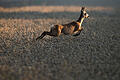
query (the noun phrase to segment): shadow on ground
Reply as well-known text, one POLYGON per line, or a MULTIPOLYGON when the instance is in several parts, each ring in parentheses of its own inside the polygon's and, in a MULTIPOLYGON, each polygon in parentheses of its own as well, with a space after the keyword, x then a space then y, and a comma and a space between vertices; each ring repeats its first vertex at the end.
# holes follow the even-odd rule
POLYGON ((67 1, 69 0, 43 0, 45 1, 41 0, 1 0, 0 2, 0 6, 6 8, 15 7, 30 6, 36 6, 43 5, 47 6, 52 5, 57 6, 55 5, 60 5, 64 6, 67 5, 71 6, 71 5, 86 6, 119 6, 120 1, 118 0, 112 1, 114 0, 109 0, 109 2, 106 0, 99 0, 101 1, 95 0, 73 0, 75 1, 71 0, 67 1))
MULTIPOLYGON (((36 12, 0 12, 0 19, 48 19, 46 18, 55 19, 61 19, 65 18, 70 19, 74 19, 72 18, 76 19, 80 16, 80 12, 70 12, 67 11, 63 12, 50 12, 46 13, 36 12)), ((104 12, 100 11, 88 11, 89 15, 93 17, 98 17, 109 16, 109 17, 113 15, 117 17, 118 16, 120 15, 114 14, 116 12, 107 13, 103 11, 104 12), (96 14, 98 15, 95 15, 96 14), (102 14, 104 15, 101 15, 102 14)))

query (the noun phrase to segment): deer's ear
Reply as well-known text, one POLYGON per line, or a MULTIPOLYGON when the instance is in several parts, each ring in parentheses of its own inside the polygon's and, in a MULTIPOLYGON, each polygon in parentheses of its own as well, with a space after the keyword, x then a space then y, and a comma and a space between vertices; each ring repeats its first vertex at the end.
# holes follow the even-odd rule
POLYGON ((81 10, 85 10, 85 6, 84 8, 83 6, 81 10))

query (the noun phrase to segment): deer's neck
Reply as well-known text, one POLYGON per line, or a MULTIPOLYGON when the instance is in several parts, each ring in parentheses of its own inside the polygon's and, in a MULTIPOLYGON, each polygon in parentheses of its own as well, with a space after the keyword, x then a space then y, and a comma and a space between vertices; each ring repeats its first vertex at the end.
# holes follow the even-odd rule
POLYGON ((80 27, 81 26, 84 20, 84 18, 80 16, 78 20, 76 21, 80 23, 80 27))

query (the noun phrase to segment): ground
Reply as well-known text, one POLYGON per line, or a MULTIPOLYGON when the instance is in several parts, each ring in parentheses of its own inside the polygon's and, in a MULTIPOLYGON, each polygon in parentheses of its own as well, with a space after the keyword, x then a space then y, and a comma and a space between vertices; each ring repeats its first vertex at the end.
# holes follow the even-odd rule
POLYGON ((120 23, 120 13, 119 6, 120 0, 112 1, 114 0, 109 0, 109 2, 106 0, 97 1, 97 0, 59 0, 43 0, 45 1, 39 0, 1 0, 0 3, 0 80, 120 80, 120 23), (50 30, 51 25, 58 24, 68 23, 75 20, 79 18, 80 12, 80 7, 85 6, 90 17, 83 22, 84 29, 79 36, 75 37, 70 35, 62 35, 58 37, 54 37, 46 36, 41 40, 35 41, 35 38, 39 36, 42 32, 46 30, 50 30))

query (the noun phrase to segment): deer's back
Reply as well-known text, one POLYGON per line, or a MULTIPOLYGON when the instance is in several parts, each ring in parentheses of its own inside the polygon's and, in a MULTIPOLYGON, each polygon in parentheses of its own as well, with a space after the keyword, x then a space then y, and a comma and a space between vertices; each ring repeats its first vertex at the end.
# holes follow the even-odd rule
POLYGON ((79 27, 79 23, 77 22, 70 22, 72 23, 64 24, 63 23, 64 28, 63 26, 62 33, 67 34, 73 34, 79 27))

